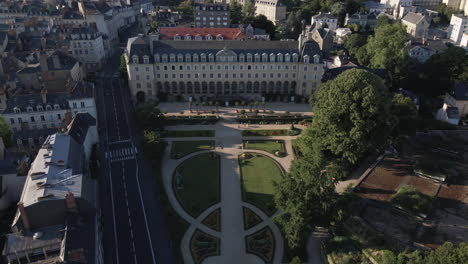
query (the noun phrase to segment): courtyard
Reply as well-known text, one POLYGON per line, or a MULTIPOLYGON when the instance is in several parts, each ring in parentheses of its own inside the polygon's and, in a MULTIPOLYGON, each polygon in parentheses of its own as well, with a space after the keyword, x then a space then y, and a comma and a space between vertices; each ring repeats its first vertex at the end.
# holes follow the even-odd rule
MULTIPOLYGON (((280 180, 289 169, 293 156, 291 143, 297 136, 282 135, 258 136, 243 136, 243 130, 271 130, 276 129, 288 131, 290 124, 248 125, 235 123, 236 108, 220 108, 219 120, 216 124, 177 125, 165 126, 166 131, 172 131, 163 138, 168 144, 162 160, 162 170, 163 184, 170 203, 181 219, 187 223, 188 227, 183 227, 184 234, 179 241, 175 241, 184 263, 282 263, 284 244, 281 233, 273 218, 277 211, 273 200, 274 182, 280 180), (207 134, 193 133, 188 131, 214 131, 207 134)), ((187 111, 188 104, 161 104, 161 110, 169 115, 175 115, 181 111, 187 111), (168 112, 166 106, 170 106, 173 110, 168 112)), ((299 106, 305 109, 307 105, 289 104, 300 110, 299 106)))

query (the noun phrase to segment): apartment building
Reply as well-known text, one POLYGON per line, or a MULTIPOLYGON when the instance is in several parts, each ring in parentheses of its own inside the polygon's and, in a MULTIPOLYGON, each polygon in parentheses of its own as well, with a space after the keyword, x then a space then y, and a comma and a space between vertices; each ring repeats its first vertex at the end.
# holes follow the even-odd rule
POLYGON ((453 14, 451 18, 450 24, 448 29, 448 33, 449 39, 458 45, 461 41, 464 33, 468 33, 468 16, 464 16, 460 14, 453 14))
POLYGON ((328 28, 333 31, 337 30, 338 18, 329 13, 325 13, 319 12, 319 14, 312 16, 311 21, 311 25, 317 24, 322 24, 324 28, 325 27, 328 28))
POLYGON ((228 27, 230 24, 229 6, 226 4, 194 4, 194 11, 195 27, 228 27))
POLYGON ((266 95, 298 95, 307 97, 312 94, 320 82, 323 71, 322 53, 319 46, 315 41, 305 39, 298 41, 258 41, 254 40, 234 41, 205 40, 201 41, 189 41, 159 40, 153 35, 145 37, 140 36, 129 39, 125 53, 129 80, 129 85, 133 98, 138 101, 153 100, 158 100, 160 95, 178 96, 186 100, 190 97, 196 98, 203 97, 234 99, 243 98, 260 98, 266 95))
POLYGON ((103 37, 101 33, 97 31, 97 28, 92 26, 88 26, 86 27, 80 27, 71 29, 68 36, 69 40, 70 51, 72 55, 80 62, 84 64, 85 70, 89 72, 95 71, 100 69, 103 61, 106 56, 104 45, 103 37))

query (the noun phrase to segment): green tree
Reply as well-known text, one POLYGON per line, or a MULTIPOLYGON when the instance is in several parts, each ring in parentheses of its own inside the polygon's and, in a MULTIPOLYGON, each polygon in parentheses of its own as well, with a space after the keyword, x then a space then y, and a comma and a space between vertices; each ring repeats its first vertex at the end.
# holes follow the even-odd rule
POLYGON ((254 0, 246 0, 242 9, 242 12, 244 16, 244 19, 255 17, 256 8, 254 0))
POLYGON ((160 158, 164 152, 165 144, 161 139, 159 132, 152 130, 144 130, 143 135, 142 149, 144 153, 148 159, 153 161, 160 158))
POLYGON ((274 38, 274 33, 275 35, 276 28, 272 21, 268 20, 269 19, 265 16, 263 15, 259 15, 255 17, 252 23, 251 23, 254 28, 258 28, 263 29, 269 34, 271 38, 274 38))
POLYGON ((120 67, 119 69, 121 77, 125 78, 126 79, 128 78, 127 67, 126 59, 125 58, 125 54, 122 54, 120 58, 120 67))
POLYGON ((353 55, 357 54, 357 53, 367 42, 367 36, 355 33, 354 33, 350 35, 349 35, 346 40, 344 44, 344 47, 353 55))
POLYGON ((181 12, 184 15, 188 17, 193 17, 193 1, 191 0, 186 0, 182 2, 177 6, 177 10, 181 12))
POLYGON ((240 24, 243 19, 242 6, 235 0, 233 1, 231 1, 229 7, 229 11, 231 22, 231 24, 240 24))
POLYGON ((393 133, 394 136, 403 135, 414 135, 416 131, 416 126, 417 110, 411 98, 405 96, 399 93, 395 93, 392 98, 390 110, 392 117, 394 118, 393 125, 394 126, 393 133))
POLYGON ((365 47, 365 57, 361 57, 359 63, 372 68, 381 68, 385 69, 389 72, 391 84, 394 85, 398 83, 402 68, 402 67, 407 59, 407 54, 405 50, 406 35, 406 31, 401 23, 396 23, 394 24, 385 24, 376 28, 374 36, 369 37, 368 41, 365 47))
POLYGON ((351 164, 354 164, 367 153, 371 150, 381 146, 385 141, 388 134, 388 124, 387 120, 389 112, 389 105, 388 92, 381 78, 365 70, 351 69, 339 75, 335 80, 327 82, 321 85, 314 95, 312 102, 314 113, 314 121, 311 128, 318 140, 319 148, 322 151, 331 159, 339 158, 347 161, 351 164))
POLYGON ((350 29, 353 33, 356 33, 360 31, 360 25, 356 24, 348 24, 346 27, 350 29))
POLYGON ((149 33, 154 32, 156 32, 158 27, 158 22, 156 21, 152 21, 150 24, 150 26, 149 33))
POLYGON ((143 129, 161 129, 163 124, 163 116, 156 104, 152 103, 146 103, 138 106, 135 111, 135 118, 137 122, 138 125, 143 129))
POLYGON ((12 133, 5 121, 3 117, 0 116, 0 138, 2 138, 4 143, 6 147, 10 147, 11 145, 11 141, 12 133))
POLYGON ((436 11, 438 12, 438 16, 432 20, 434 24, 448 25, 450 22, 451 18, 453 14, 457 13, 457 10, 450 8, 445 4, 443 3, 439 3, 435 10, 436 11))

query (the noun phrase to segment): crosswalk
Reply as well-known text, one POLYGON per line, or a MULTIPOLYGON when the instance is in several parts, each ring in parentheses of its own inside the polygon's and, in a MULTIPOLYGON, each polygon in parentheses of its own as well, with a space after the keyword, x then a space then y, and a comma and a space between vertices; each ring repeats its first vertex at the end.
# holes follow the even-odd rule
POLYGON ((107 151, 105 153, 105 157, 106 159, 110 159, 112 161, 122 161, 127 160, 134 159, 136 154, 138 153, 138 151, 136 147, 127 147, 129 148, 125 148, 107 151))

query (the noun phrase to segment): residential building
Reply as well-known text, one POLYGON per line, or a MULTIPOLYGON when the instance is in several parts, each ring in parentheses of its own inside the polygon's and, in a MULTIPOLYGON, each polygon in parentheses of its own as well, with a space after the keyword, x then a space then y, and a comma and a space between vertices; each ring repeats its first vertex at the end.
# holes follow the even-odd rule
POLYGON ((197 2, 194 6, 194 11, 195 27, 227 27, 230 25, 229 6, 226 4, 197 4, 197 2))
POLYGON ((464 16, 459 14, 453 14, 451 18, 450 25, 448 29, 448 36, 451 41, 458 45, 460 43, 464 33, 468 33, 468 16, 464 16))
POLYGON ((21 195, 21 191, 23 187, 28 170, 28 166, 29 158, 23 153, 10 151, 6 149, 3 139, 0 136, 0 210, 4 210, 11 206, 14 203, 18 202, 21 195))
POLYGON ((129 85, 132 96, 136 101, 156 100, 166 95, 175 96, 186 100, 190 98, 208 97, 221 99, 254 98, 258 99, 267 94, 280 96, 285 95, 298 95, 306 97, 310 96, 319 84, 323 71, 323 65, 320 47, 315 41, 302 39, 298 41, 265 41, 260 43, 256 40, 234 41, 220 41, 216 40, 190 41, 158 40, 154 34, 146 37, 142 35, 129 39, 125 53, 127 64, 129 85))
POLYGON ((348 35, 352 34, 352 32, 349 28, 345 27, 347 28, 337 28, 335 32, 335 39, 334 41, 338 44, 343 44, 345 40, 348 35))
POLYGON ((404 18, 407 14, 411 12, 416 13, 417 13, 418 7, 414 6, 401 6, 399 7, 399 11, 395 17, 398 17, 396 18, 400 19, 404 18))
MULTIPOLYGON (((255 0, 256 14, 257 15, 263 15, 267 17, 267 18, 275 24, 277 24, 282 21, 286 20, 286 6, 282 4, 280 0, 255 0)), ((243 5, 245 4, 246 0, 239 0, 238 2, 243 5)), ((230 0, 227 0, 226 3, 230 3, 230 0)))
POLYGON ((319 14, 312 16, 311 21, 311 25, 317 24, 315 25, 321 24, 324 26, 322 27, 328 28, 333 31, 335 31, 337 28, 338 19, 334 16, 329 13, 325 13, 319 12, 319 14))
POLYGON ((364 6, 372 13, 384 13, 388 12, 392 10, 392 8, 390 8, 386 5, 385 4, 372 1, 366 1, 365 3, 364 1, 364 6))
POLYGON ((329 54, 328 53, 333 47, 333 42, 334 38, 333 31, 330 29, 325 27, 326 25, 327 24, 317 23, 306 27, 306 29, 301 33, 300 38, 309 40, 313 40, 318 43, 318 44, 320 48, 323 52, 325 56, 329 54))
POLYGON ((167 27, 174 27, 179 24, 179 22, 182 18, 181 14, 177 11, 172 10, 168 7, 160 6, 158 10, 152 13, 151 13, 153 17, 157 22, 160 28, 167 27))
POLYGON ((424 15, 420 13, 416 13, 410 12, 401 20, 402 24, 407 27, 406 28, 407 33, 413 37, 418 38, 423 38, 427 36, 427 34, 430 24, 430 19, 424 15))
POLYGON ((360 26, 361 30, 363 30, 366 28, 374 29, 377 24, 377 22, 378 14, 374 13, 356 13, 351 15, 347 14, 346 13, 345 21, 345 25, 347 25, 356 24, 360 26))
POLYGON ((98 141, 95 118, 86 113, 78 113, 66 129, 49 136, 39 150, 29 170, 18 206, 18 210, 12 224, 13 233, 7 234, 3 254, 8 263, 61 263, 103 263, 102 257, 96 213, 96 200, 95 183, 87 172, 88 162, 91 155, 86 151, 98 141))
POLYGON ((84 76, 83 71, 78 60, 60 51, 56 51, 51 54, 37 52, 35 56, 37 60, 33 63, 28 64, 26 67, 17 72, 17 76, 20 82, 27 88, 31 88, 36 90, 40 90, 45 87, 49 92, 62 91, 68 81, 70 80, 77 82, 82 80, 84 76))
POLYGON ((444 103, 442 108, 437 111, 436 115, 436 119, 453 125, 458 125, 460 121, 460 114, 458 108, 447 103, 444 103))
POLYGON ((67 85, 66 92, 50 92, 44 89, 39 92, 32 91, 21 93, 19 91, 10 93, 7 100, 7 92, 3 90, 0 94, 0 98, 3 103, 0 108, 3 109, 0 113, 13 133, 14 142, 18 149, 28 152, 36 150, 37 146, 42 144, 47 136, 67 124, 68 118, 72 118, 78 112, 86 112, 97 118, 95 101, 93 95, 93 88, 92 84, 80 82, 74 82, 67 85))
POLYGON ((76 58, 79 62, 83 63, 86 71, 91 72, 95 71, 100 69, 103 61, 106 56, 104 45, 103 37, 101 33, 97 31, 96 27, 88 26, 84 27, 73 28, 69 34, 70 49, 72 56, 76 58))
POLYGON ((436 51, 430 47, 422 44, 416 43, 414 44, 410 44, 405 47, 410 57, 417 60, 422 63, 426 62, 432 55, 436 54, 436 51))
POLYGON ((435 10, 436 7, 441 3, 442 3, 442 0, 413 0, 413 5, 427 9, 435 10))
POLYGON ((462 37, 461 41, 460 42, 460 47, 466 48, 464 49, 468 51, 468 32, 465 32, 462 37))
POLYGON ((457 107, 459 112, 460 116, 466 116, 468 113, 468 84, 466 83, 458 83, 453 86, 445 96, 445 102, 451 106, 457 107))

